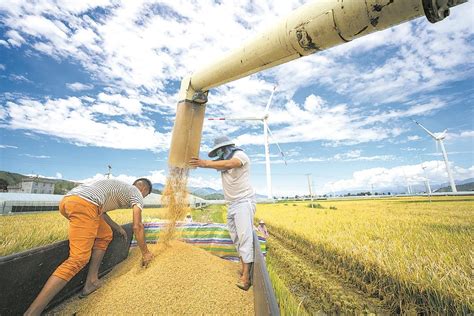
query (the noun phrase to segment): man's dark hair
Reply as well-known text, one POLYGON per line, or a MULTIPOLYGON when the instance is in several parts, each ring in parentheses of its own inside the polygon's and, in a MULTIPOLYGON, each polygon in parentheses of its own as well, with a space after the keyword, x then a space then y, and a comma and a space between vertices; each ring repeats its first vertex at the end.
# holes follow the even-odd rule
POLYGON ((140 182, 143 183, 144 183, 148 186, 149 190, 149 195, 152 191, 152 184, 150 180, 146 178, 140 178, 136 180, 133 182, 133 186, 134 185, 140 182))

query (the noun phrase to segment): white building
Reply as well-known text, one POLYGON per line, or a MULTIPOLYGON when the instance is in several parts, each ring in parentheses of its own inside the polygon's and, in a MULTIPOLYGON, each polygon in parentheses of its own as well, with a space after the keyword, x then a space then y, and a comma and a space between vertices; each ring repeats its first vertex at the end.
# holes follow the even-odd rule
MULTIPOLYGON (((10 192, 6 193, 0 192, 0 215, 4 214, 8 214, 26 212, 50 211, 59 210, 59 204, 64 195, 45 194, 13 193, 10 192)), ((155 208, 162 207, 161 196, 162 195, 151 193, 144 200, 144 204, 145 208, 155 208)), ((190 207, 195 208, 205 207, 208 204, 206 200, 190 195, 189 200, 190 207)))
POLYGON ((55 187, 54 181, 46 179, 42 179, 35 177, 33 178, 26 178, 22 180, 20 184, 8 186, 8 192, 13 193, 24 193, 45 194, 54 194, 54 185, 55 187))

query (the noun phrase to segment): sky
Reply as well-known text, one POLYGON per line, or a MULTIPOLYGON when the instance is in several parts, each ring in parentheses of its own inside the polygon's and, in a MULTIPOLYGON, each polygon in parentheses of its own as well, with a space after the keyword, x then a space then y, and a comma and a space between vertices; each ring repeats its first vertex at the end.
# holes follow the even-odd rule
MULTIPOLYGON (((24 1, 2 0, 0 6, 0 170, 82 182, 105 178, 110 164, 112 177, 130 182, 139 177, 148 177, 155 183, 165 183, 168 172, 167 160, 180 83, 184 77, 271 26, 307 1, 208 1, 88 0, 24 1)), ((433 25, 423 17, 290 62, 210 90, 203 131, 200 156, 205 159, 215 137, 227 134, 251 158, 251 181, 258 194, 267 193, 262 122, 245 121, 214 121, 207 118, 256 116, 263 113, 272 90, 276 88, 270 108, 268 121, 274 137, 270 139, 270 154, 273 195, 279 196, 309 194, 309 185, 315 195, 337 191, 382 191, 395 188, 404 193, 409 185, 422 185, 427 177, 431 184, 447 183, 448 179, 441 151, 432 138, 412 121, 417 120, 435 134, 447 130, 444 142, 455 180, 474 178, 474 84, 474 5, 472 1, 451 9, 449 18, 433 25), (279 143, 286 157, 285 164, 275 143, 279 143)), ((214 170, 198 169, 191 171, 188 185, 221 189, 220 174, 214 170)))

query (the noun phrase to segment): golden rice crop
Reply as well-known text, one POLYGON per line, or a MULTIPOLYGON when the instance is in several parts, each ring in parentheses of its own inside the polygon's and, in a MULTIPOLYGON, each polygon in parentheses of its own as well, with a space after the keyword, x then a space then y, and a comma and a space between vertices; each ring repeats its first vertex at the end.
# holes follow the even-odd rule
MULTIPOLYGON (((0 216, 0 256, 4 256, 53 243, 67 239, 67 233, 68 221, 57 211, 43 212, 25 214, 19 214, 4 216, 0 216)), ((130 208, 121 210, 115 210, 108 213, 113 220, 120 224, 124 224, 132 222, 133 216, 130 208)), ((144 209, 142 216, 144 222, 154 221, 157 218, 163 218, 167 211, 161 208, 151 209, 144 209)))
POLYGON ((263 218, 275 234, 317 261, 329 269, 358 285, 363 290, 384 300, 394 313, 412 310, 414 305, 419 312, 432 313, 465 313, 473 310, 473 304, 471 271, 473 254, 472 247, 474 224, 474 198, 447 199, 443 198, 434 198, 433 203, 423 200, 410 199, 338 201, 318 201, 324 209, 312 209, 307 207, 307 203, 267 205, 258 206, 257 217, 263 218), (331 205, 337 209, 329 209, 331 205))

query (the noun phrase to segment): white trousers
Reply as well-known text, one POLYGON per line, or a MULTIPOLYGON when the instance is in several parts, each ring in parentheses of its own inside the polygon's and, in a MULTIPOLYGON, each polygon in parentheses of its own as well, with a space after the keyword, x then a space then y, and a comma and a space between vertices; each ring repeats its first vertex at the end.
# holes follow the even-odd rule
POLYGON ((227 214, 227 224, 230 235, 239 255, 242 259, 244 263, 250 263, 254 262, 253 227, 253 221, 256 208, 256 205, 254 201, 249 199, 246 199, 238 201, 229 204, 227 214))

